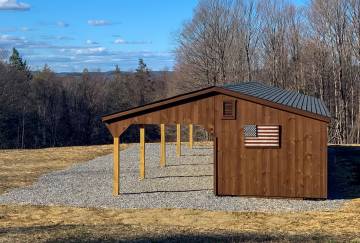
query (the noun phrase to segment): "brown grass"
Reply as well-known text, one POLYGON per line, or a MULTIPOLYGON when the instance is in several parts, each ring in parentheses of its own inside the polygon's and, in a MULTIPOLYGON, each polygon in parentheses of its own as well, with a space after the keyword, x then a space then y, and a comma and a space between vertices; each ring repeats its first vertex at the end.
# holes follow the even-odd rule
MULTIPOLYGON (((12 205, 0 205, 0 242, 20 242, 61 241, 68 242, 89 241, 98 242, 103 241, 116 242, 120 240, 150 240, 158 242, 174 241, 181 242, 195 241, 199 242, 250 241, 271 241, 275 242, 292 241, 316 242, 321 241, 353 241, 360 242, 360 199, 354 199, 346 204, 343 208, 335 211, 280 213, 261 213, 227 212, 185 209, 104 209, 46 206, 12 205)), ((112 145, 62 148, 34 150, 14 150, 0 151, 0 165, 2 170, 0 176, 1 190, 4 191, 10 188, 29 184, 36 180, 42 173, 64 168, 72 164, 88 160, 100 155, 111 153, 112 145)))
POLYGON ((181 241, 192 240, 206 241, 211 240, 263 240, 270 239, 274 241, 293 240, 319 241, 332 240, 340 241, 360 240, 359 230, 360 226, 360 199, 349 202, 344 208, 337 211, 286 213, 273 214, 269 213, 253 213, 229 212, 183 209, 100 209, 88 208, 36 206, 0 206, 0 227, 3 231, 2 237, 0 232, 0 241, 19 241, 40 239, 44 241, 51 240, 98 240, 107 239, 112 241, 128 239, 141 239, 150 238, 156 241, 173 239, 181 241))
POLYGON ((64 169, 74 164, 83 162, 112 152, 112 145, 100 145, 96 146, 83 146, 65 147, 40 149, 18 150, 0 150, 0 195, 12 188, 21 187, 31 184, 38 179, 40 175, 51 171, 64 169))

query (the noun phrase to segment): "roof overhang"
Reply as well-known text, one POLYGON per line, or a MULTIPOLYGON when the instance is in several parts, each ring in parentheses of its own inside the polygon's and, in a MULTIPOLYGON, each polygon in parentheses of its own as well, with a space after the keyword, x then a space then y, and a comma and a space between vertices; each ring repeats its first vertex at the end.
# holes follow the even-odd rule
POLYGON ((165 106, 168 106, 169 104, 183 102, 187 100, 192 99, 197 97, 208 96, 219 94, 230 96, 266 106, 296 114, 318 120, 329 123, 331 118, 317 114, 299 109, 277 103, 263 99, 257 98, 253 96, 247 95, 234 91, 229 90, 224 88, 215 86, 211 86, 206 88, 191 92, 175 96, 165 99, 157 101, 141 106, 136 107, 126 110, 102 116, 102 122, 109 124, 115 122, 119 120, 125 119, 130 116, 135 116, 139 114, 149 113, 160 109, 165 106))
POLYGON ((211 86, 206 88, 187 93, 175 96, 157 101, 147 104, 122 111, 102 116, 102 121, 106 123, 112 123, 112 121, 117 120, 130 115, 134 115, 137 113, 142 113, 148 111, 150 112, 157 109, 169 104, 188 100, 196 97, 200 97, 206 95, 211 95, 211 94, 216 92, 216 88, 215 86, 211 86))

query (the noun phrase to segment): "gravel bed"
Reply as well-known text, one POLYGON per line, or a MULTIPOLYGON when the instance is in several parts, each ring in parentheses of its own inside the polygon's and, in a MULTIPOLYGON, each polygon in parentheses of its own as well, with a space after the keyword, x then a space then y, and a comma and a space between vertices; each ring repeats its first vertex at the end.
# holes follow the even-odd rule
POLYGON ((215 197, 212 190, 213 182, 213 166, 212 161, 213 151, 211 147, 196 147, 190 150, 184 145, 182 149, 183 155, 179 158, 175 157, 175 144, 167 144, 167 167, 159 168, 159 144, 146 144, 146 176, 145 180, 139 180, 138 174, 139 148, 137 143, 129 146, 126 150, 121 152, 120 161, 120 188, 121 196, 112 197, 112 155, 103 156, 87 162, 73 166, 65 170, 53 172, 41 176, 37 182, 27 187, 14 189, 7 193, 0 195, 0 204, 7 204, 58 205, 110 208, 186 208, 233 211, 282 212, 291 211, 330 210, 340 207, 345 201, 341 200, 325 200, 321 201, 303 200, 275 199, 240 197, 215 197))

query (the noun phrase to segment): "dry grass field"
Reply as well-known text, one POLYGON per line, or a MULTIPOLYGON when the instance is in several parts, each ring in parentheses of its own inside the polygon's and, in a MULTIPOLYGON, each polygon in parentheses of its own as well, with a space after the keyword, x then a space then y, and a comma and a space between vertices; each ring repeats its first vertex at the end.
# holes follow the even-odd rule
POLYGON ((184 209, 147 209, 117 210, 67 207, 21 206, 0 206, 0 241, 4 242, 58 241, 94 241, 141 240, 150 239, 156 241, 211 241, 263 241, 267 240, 278 241, 351 241, 360 241, 359 229, 360 223, 360 199, 348 203, 342 210, 326 212, 286 213, 280 214, 258 213, 225 212, 184 209))
POLYGON ((1 194, 12 188, 29 185, 39 178, 39 176, 50 171, 63 169, 75 163, 80 163, 112 152, 112 145, 102 145, 98 146, 79 146, 55 148, 21 150, 0 150, 0 194, 1 194))
MULTIPOLYGON (((104 209, 48 206, 8 205, 0 205, 0 242, 56 242, 60 241, 69 242, 98 242, 103 241, 112 242, 132 240, 139 241, 172 242, 190 242, 246 241, 250 242, 259 241, 285 242, 294 241, 326 242, 333 241, 349 241, 360 242, 360 198, 349 201, 342 209, 334 211, 283 213, 262 213, 228 212, 182 209, 104 209)), ((74 163, 78 163, 111 152, 112 146, 99 146, 62 148, 35 150, 14 150, 0 151, 0 186, 2 192, 14 187, 27 185, 33 182, 43 173, 64 168, 74 163)))

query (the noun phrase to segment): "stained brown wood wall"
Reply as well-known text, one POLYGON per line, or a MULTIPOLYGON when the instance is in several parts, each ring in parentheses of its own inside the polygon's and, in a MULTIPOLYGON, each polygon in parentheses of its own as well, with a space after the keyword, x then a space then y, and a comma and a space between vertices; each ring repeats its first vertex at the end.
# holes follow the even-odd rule
POLYGON ((117 121, 119 122, 110 123, 108 127, 113 136, 119 136, 129 125, 134 124, 178 124, 176 123, 185 124, 189 124, 191 123, 201 125, 211 133, 215 132, 214 131, 214 104, 215 96, 206 96, 204 97, 199 97, 190 99, 186 101, 183 101, 180 103, 175 102, 164 108, 149 113, 141 114, 137 114, 128 118, 117 121))
POLYGON ((217 194, 222 195, 236 195, 282 197, 321 198, 327 198, 327 123, 317 120, 243 100, 237 99, 236 120, 222 120, 222 104, 224 99, 229 100, 226 95, 218 95, 215 99, 215 133, 218 139, 217 156, 217 194), (244 146, 243 126, 248 124, 265 125, 281 125, 281 148, 248 148, 244 146))
POLYGON ((325 122, 253 102, 224 95, 218 94, 193 98, 179 103, 175 102, 154 111, 135 114, 129 116, 108 124, 108 128, 115 137, 120 135, 130 124, 174 124, 178 123, 185 124, 191 123, 201 125, 217 138, 215 149, 214 167, 215 180, 214 191, 219 195, 234 195, 272 197, 327 198, 327 123, 325 122), (243 126, 248 124, 265 125, 281 125, 281 148, 246 148, 244 145, 243 126), (224 99, 236 99, 236 120, 222 120, 222 107, 224 99))

